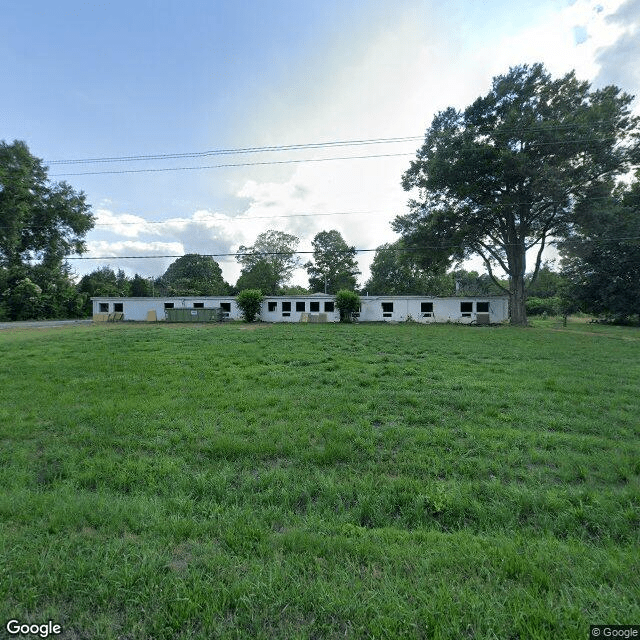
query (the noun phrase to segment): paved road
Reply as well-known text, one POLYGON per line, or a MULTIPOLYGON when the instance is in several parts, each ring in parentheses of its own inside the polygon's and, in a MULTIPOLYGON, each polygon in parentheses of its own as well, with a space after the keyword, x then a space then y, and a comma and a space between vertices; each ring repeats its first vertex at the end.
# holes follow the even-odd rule
POLYGON ((93 323, 91 319, 84 319, 80 320, 76 319, 77 320, 50 320, 28 321, 0 322, 0 330, 4 329, 27 328, 47 328, 71 325, 84 325, 93 323))

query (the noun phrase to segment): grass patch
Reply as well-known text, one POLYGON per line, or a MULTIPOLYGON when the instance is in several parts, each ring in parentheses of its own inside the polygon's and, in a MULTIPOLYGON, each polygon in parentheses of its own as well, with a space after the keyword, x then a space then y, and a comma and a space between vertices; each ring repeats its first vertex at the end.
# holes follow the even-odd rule
POLYGON ((631 623, 640 619, 638 390, 640 386, 640 330, 572 322, 565 330, 550 318, 529 329, 414 325, 270 325, 248 332, 240 325, 207 326, 117 325, 0 333, 2 403, 0 407, 0 619, 61 623, 68 638, 238 638, 242 637, 587 638, 590 623, 631 623))

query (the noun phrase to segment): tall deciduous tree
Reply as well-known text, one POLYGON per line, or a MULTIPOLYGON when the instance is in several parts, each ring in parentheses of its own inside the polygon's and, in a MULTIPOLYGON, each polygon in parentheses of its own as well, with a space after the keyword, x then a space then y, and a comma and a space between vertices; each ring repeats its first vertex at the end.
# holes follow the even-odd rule
POLYGON ((279 291, 279 286, 280 276, 272 262, 264 259, 255 262, 243 268, 237 282, 236 287, 237 291, 250 290, 260 290, 263 295, 277 295, 279 291))
POLYGON ((186 254, 172 263, 161 278, 161 281, 166 288, 168 295, 187 295, 191 296, 208 295, 225 295, 229 293, 230 287, 224 280, 220 266, 212 257, 195 254, 186 254))
POLYGON ((413 251, 407 251, 401 239, 393 243, 386 243, 377 248, 371 267, 371 275, 365 284, 363 290, 371 295, 420 295, 443 296, 453 295, 455 291, 455 282, 452 276, 441 271, 436 270, 432 272, 419 267, 413 251))
POLYGON ((575 224, 572 235, 560 246, 563 257, 563 271, 570 281, 569 293, 584 311, 596 314, 609 315, 618 321, 627 321, 636 314, 640 322, 640 170, 631 185, 622 185, 609 189, 604 186, 582 201, 578 206, 581 213, 579 226, 575 224))
POLYGON ((330 294, 336 294, 340 289, 353 290, 357 287, 357 277, 360 273, 355 257, 356 253, 355 247, 349 247, 338 230, 334 230, 318 232, 312 241, 314 262, 308 262, 305 267, 309 275, 309 287, 311 291, 318 291, 330 294))
POLYGON ((526 254, 529 249, 537 250, 532 282, 536 279, 544 248, 550 236, 564 237, 575 220, 575 203, 598 184, 626 171, 638 148, 632 137, 637 133, 638 119, 630 116, 631 96, 612 86, 593 91, 588 83, 578 81, 572 72, 554 81, 541 64, 511 68, 507 75, 495 77, 491 91, 462 112, 450 108, 436 115, 426 135, 425 142, 403 177, 403 187, 408 191, 417 190, 417 197, 409 201, 410 213, 396 218, 392 227, 403 236, 406 245, 431 250, 422 254, 424 264, 448 264, 475 254, 481 256, 490 274, 498 266, 508 274, 512 324, 526 324, 525 295, 526 254))
POLYGON ((15 141, 10 144, 0 141, 0 282, 4 282, 0 297, 1 313, 10 318, 24 318, 25 314, 49 316, 67 315, 76 305, 69 297, 72 285, 65 257, 85 251, 84 235, 93 227, 94 219, 83 193, 74 191, 66 182, 55 183, 49 181, 46 168, 41 160, 32 155, 24 141, 15 141), (33 299, 38 291, 44 297, 37 305, 33 299), (25 296, 25 306, 21 308, 21 291, 25 296))
POLYGON ((118 297, 125 297, 130 295, 130 281, 123 270, 119 269, 117 272, 107 266, 105 266, 95 270, 81 278, 76 289, 84 296, 84 310, 85 314, 90 314, 92 307, 90 298, 95 296, 118 297))
POLYGON ((299 261, 296 257, 296 250, 299 243, 299 238, 293 235, 274 230, 269 230, 258 235, 253 246, 248 246, 241 245, 238 250, 237 259, 239 263, 243 265, 243 273, 249 273, 261 263, 267 263, 275 275, 277 285, 282 286, 289 281, 295 268, 299 265, 299 261))

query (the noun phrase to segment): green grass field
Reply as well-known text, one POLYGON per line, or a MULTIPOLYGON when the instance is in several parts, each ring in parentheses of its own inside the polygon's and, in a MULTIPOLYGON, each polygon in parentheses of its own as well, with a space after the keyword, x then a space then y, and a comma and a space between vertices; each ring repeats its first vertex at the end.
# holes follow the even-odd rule
POLYGON ((590 624, 640 623, 640 444, 640 330, 546 320, 531 328, 398 325, 118 325, 0 331, 0 457, 0 637, 7 620, 61 623, 64 639, 273 638, 407 638, 588 639, 590 624))

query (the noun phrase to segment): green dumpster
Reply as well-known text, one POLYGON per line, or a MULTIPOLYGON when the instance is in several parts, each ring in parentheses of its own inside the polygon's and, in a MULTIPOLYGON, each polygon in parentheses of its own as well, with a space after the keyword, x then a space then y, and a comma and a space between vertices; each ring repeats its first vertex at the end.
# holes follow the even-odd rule
POLYGON ((223 313, 221 308, 175 308, 165 310, 166 322, 173 322, 182 323, 193 322, 197 323, 216 322, 221 322, 223 318, 223 313))

